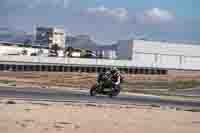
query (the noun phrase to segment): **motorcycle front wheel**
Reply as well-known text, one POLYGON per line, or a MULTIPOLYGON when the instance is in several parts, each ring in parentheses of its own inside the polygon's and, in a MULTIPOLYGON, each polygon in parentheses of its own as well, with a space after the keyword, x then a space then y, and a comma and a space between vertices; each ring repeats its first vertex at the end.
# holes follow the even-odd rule
POLYGON ((117 90, 112 91, 109 95, 110 99, 111 98, 114 96, 120 95, 119 94, 121 91, 121 87, 119 86, 117 86, 117 90))

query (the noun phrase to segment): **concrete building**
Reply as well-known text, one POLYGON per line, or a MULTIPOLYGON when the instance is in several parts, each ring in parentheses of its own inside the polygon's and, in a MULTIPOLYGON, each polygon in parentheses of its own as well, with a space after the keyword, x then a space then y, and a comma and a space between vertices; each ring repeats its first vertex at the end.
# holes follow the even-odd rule
POLYGON ((81 49, 85 49, 93 51, 96 51, 98 46, 97 45, 91 38, 90 36, 86 35, 80 35, 76 36, 66 36, 66 45, 67 47, 71 47, 81 49))
POLYGON ((103 58, 104 59, 117 59, 116 46, 114 45, 100 45, 102 46, 98 46, 97 54, 98 56, 103 58))
POLYGON ((65 31, 62 29, 47 27, 37 27, 36 32, 36 43, 42 47, 46 47, 51 48, 52 45, 57 44, 59 47, 64 48, 65 48, 65 31))
POLYGON ((199 45, 180 43, 176 43, 161 41, 140 40, 126 40, 122 41, 119 41, 117 45, 117 58, 121 60, 131 60, 134 64, 134 66, 141 67, 149 67, 177 69, 200 69, 200 47, 199 45))
POLYGON ((117 45, 116 48, 116 53, 117 59, 124 60, 128 60, 126 59, 131 60, 132 60, 133 56, 133 48, 134 40, 121 40, 115 45, 117 45))
POLYGON ((103 50, 101 51, 102 57, 102 58, 107 59, 116 59, 116 51, 114 50, 103 50))
POLYGON ((14 55, 29 56, 33 55, 34 54, 42 56, 45 55, 49 56, 48 55, 48 49, 32 48, 20 47, 16 45, 8 46, 6 46, 2 44, 0 44, 0 54, 1 56, 14 55), (23 51, 26 51, 26 54, 23 54, 23 51))

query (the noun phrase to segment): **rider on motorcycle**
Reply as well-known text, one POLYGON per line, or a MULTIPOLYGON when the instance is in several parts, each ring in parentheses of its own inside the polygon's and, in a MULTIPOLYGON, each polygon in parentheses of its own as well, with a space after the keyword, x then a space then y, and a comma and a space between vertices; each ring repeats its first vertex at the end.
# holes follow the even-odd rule
MULTIPOLYGON (((112 69, 104 73, 100 73, 97 80, 99 84, 104 84, 105 86, 109 85, 107 86, 111 86, 112 90, 116 90, 118 89, 120 84, 123 80, 123 78, 120 73, 118 69, 116 67, 112 67, 114 68, 110 68, 112 69), (106 81, 101 79, 107 79, 106 81)), ((104 88, 104 87, 101 88, 103 92, 104 88)))
POLYGON ((112 68, 112 69, 106 72, 103 72, 99 73, 98 77, 97 78, 97 83, 92 86, 90 90, 90 94, 91 96, 95 96, 97 94, 109 95, 110 97, 115 96, 116 96, 120 93, 121 89, 121 88, 120 84, 123 83, 124 77, 120 74, 119 70, 115 67, 112 68), (109 92, 108 90, 109 88, 109 92))

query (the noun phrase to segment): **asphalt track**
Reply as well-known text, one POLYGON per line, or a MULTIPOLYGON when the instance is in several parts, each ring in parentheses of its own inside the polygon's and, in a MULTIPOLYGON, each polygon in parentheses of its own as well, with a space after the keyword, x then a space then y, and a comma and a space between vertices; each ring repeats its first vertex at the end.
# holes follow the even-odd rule
POLYGON ((0 97, 3 98, 23 99, 39 101, 42 100, 46 101, 61 102, 79 102, 88 103, 107 104, 111 104, 130 105, 134 105, 138 104, 143 105, 151 105, 177 107, 200 107, 200 101, 184 100, 167 99, 163 99, 163 98, 158 96, 144 95, 130 95, 122 94, 116 97, 110 98, 107 96, 99 96, 93 97, 89 96, 89 92, 85 91, 81 91, 65 90, 52 89, 32 88, 26 88, 6 87, 0 87, 0 97))

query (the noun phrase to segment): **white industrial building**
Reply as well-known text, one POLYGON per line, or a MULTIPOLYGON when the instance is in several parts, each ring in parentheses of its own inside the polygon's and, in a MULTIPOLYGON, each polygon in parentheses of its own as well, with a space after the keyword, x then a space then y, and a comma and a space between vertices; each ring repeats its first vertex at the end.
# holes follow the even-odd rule
POLYGON ((26 51, 27 52, 26 56, 32 56, 30 55, 35 54, 36 54, 36 55, 40 53, 41 56, 44 55, 48 56, 48 49, 33 48, 29 48, 16 46, 5 46, 2 44, 0 44, 0 55, 5 55, 3 56, 12 55, 22 55, 24 56, 26 55, 23 55, 23 51, 26 51))
POLYGON ((101 53, 103 58, 106 59, 116 59, 117 58, 116 55, 116 51, 114 50, 109 49, 111 50, 102 50, 101 53))
POLYGON ((134 40, 120 40, 120 42, 119 40, 117 44, 116 53, 117 59, 124 60, 132 60, 133 56, 133 50, 134 50, 133 48, 134 40))
POLYGON ((117 59, 116 46, 114 45, 102 45, 104 46, 99 46, 97 51, 97 55, 105 59, 113 59, 113 60, 117 59))
POLYGON ((112 58, 112 59, 107 58, 105 59, 94 59, 72 58, 64 58, 63 51, 59 51, 59 58, 52 58, 48 57, 48 49, 34 48, 26 48, 15 46, 0 46, 0 60, 6 60, 10 61, 12 57, 16 61, 22 61, 26 59, 29 62, 31 62, 33 58, 41 63, 47 63, 49 62, 57 64, 72 64, 83 65, 106 66, 116 66, 134 68, 159 68, 167 70, 168 69, 191 70, 200 70, 200 45, 189 44, 179 43, 172 43, 159 41, 137 40, 123 40, 118 42, 115 48, 110 47, 109 49, 102 48, 103 52, 104 51, 108 50, 109 54, 103 56, 110 57, 115 57, 116 59, 112 58), (33 52, 37 53, 41 50, 43 50, 43 55, 47 54, 46 57, 29 57, 33 52), (8 56, 11 55, 23 55, 22 52, 23 50, 27 50, 27 56, 8 56))
POLYGON ((51 48, 52 45, 56 44, 61 48, 65 48, 65 31, 62 29, 51 27, 37 27, 36 30, 36 43, 42 47, 46 47, 51 48))
POLYGON ((133 62, 134 66, 143 67, 153 67, 159 68, 180 69, 199 69, 200 71, 200 45, 195 44, 173 43, 157 41, 139 40, 123 40, 118 42, 117 53, 117 55, 118 59, 122 60, 127 59, 133 62))
MULTIPOLYGON (((5 45, 0 43, 0 56, 18 55, 19 56, 39 56, 48 57, 50 54, 48 49, 40 48, 36 48, 20 47, 16 45, 10 46, 5 46, 5 45), (24 51, 26 51, 26 54, 23 54, 24 51)), ((58 57, 64 57, 64 54, 62 50, 59 50, 58 53, 58 57)))

